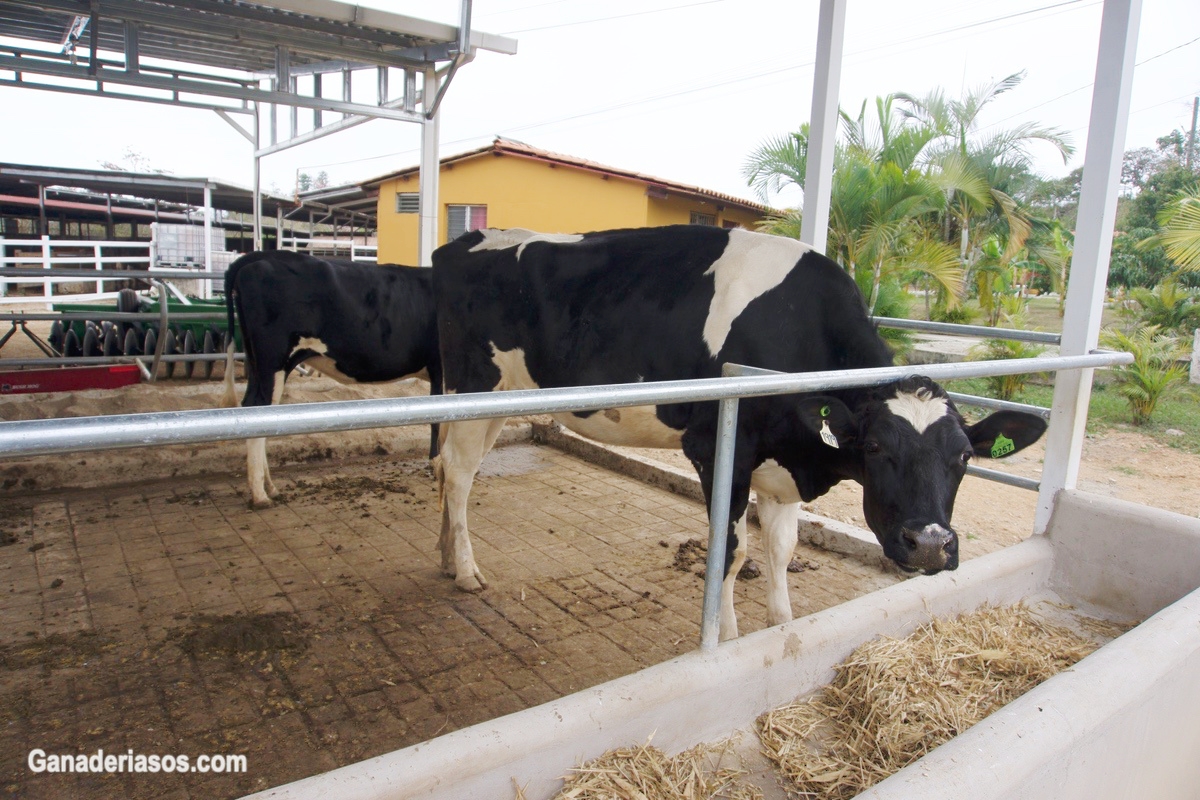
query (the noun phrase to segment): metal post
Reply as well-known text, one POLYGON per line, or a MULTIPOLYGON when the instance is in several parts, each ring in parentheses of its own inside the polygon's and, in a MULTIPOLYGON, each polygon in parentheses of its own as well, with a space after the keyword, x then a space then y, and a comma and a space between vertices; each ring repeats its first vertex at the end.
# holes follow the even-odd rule
MULTIPOLYGON (((323 73, 319 72, 314 72, 312 77, 313 83, 313 89, 314 97, 320 99, 322 96, 323 73)), ((313 108, 313 130, 320 128, 322 123, 322 114, 320 108, 313 108)))
MULTIPOLYGON (((418 265, 424 267, 432 266, 432 253, 438 243, 438 223, 439 211, 438 204, 439 172, 438 143, 440 115, 435 113, 432 117, 425 116, 421 124, 421 158, 419 172, 419 206, 418 265)), ((422 102, 426 106, 432 102, 437 93, 438 79, 435 69, 426 69, 424 75, 422 102)))
POLYGON ((701 649, 709 652, 718 645, 722 585, 724 576, 731 497, 731 483, 738 409, 738 398, 720 400, 716 448, 709 514, 709 538, 704 588, 701 633, 701 649))
MULTIPOLYGON (((212 227, 212 189, 211 184, 206 183, 204 189, 204 271, 211 271, 212 267, 211 237, 212 227)), ((207 289, 200 291, 200 296, 206 299, 211 297, 211 285, 207 280, 200 283, 207 289)))
MULTIPOLYGON (((95 261, 94 262, 95 269, 99 271, 103 269, 103 264, 102 257, 103 255, 101 243, 94 243, 93 248, 95 261)), ((97 294, 103 293, 104 289, 104 280, 99 278, 96 282, 96 288, 95 290, 97 294)))
POLYGON ((826 249, 831 196, 831 188, 838 116, 838 96, 845 24, 846 0, 821 0, 818 28, 817 52, 808 143, 801 229, 801 240, 812 245, 817 252, 824 253, 826 249))
POLYGON ((262 203, 261 182, 261 158, 259 154, 260 144, 260 104, 256 101, 253 106, 254 110, 253 122, 254 126, 254 137, 253 146, 254 154, 253 177, 254 184, 253 193, 253 249, 260 252, 263 248, 262 237, 262 222, 261 207, 262 203))
MULTIPOLYGON (((1104 4, 1091 114, 1078 213, 1077 234, 1065 308, 1060 355, 1084 355, 1096 347, 1112 240, 1126 131, 1142 0, 1107 0, 1104 4)), ((1056 377, 1050 427, 1047 435, 1045 463, 1034 526, 1035 534, 1047 531, 1057 491, 1076 486, 1093 377, 1093 369, 1062 371, 1056 377)))
POLYGON ((52 266, 50 237, 45 234, 41 236, 42 266, 46 277, 43 283, 43 292, 47 302, 47 306, 49 309, 53 291, 53 283, 49 276, 52 266))

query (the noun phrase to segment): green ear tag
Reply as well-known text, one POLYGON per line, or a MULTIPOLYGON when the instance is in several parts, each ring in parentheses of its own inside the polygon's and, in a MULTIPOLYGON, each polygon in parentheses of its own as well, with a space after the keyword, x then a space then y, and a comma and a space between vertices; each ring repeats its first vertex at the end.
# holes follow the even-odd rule
POLYGON ((1015 451, 1015 445, 1013 441, 1002 434, 999 434, 994 441, 990 452, 991 458, 999 458, 1015 451))
POLYGON ((830 407, 827 405, 821 407, 820 412, 820 416, 823 418, 828 418, 830 414, 830 407))

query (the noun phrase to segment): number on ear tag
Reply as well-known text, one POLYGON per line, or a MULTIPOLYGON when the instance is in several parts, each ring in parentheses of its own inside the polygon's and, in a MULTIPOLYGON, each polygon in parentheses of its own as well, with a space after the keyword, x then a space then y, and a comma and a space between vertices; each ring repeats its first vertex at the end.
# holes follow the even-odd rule
POLYGON ((1016 449, 1013 441, 1002 434, 999 434, 994 441, 990 452, 991 458, 999 458, 1013 452, 1016 449))
POLYGON ((819 434, 822 440, 829 446, 836 449, 840 448, 837 438, 828 427, 828 420, 822 420, 822 425, 819 434))

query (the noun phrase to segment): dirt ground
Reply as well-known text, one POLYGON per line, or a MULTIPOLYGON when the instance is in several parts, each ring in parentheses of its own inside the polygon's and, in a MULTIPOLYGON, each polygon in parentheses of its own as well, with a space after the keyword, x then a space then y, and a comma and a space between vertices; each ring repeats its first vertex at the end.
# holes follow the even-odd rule
MULTIPOLYGON (((524 426, 515 424, 481 469, 471 511, 477 558, 492 585, 480 595, 459 594, 438 569, 436 493, 423 456, 428 434, 415 428, 272 439, 267 452, 285 497, 271 510, 248 509, 241 442, 90 453, 0 462, 0 793, 20 798, 231 798, 341 766, 582 689, 687 652, 698 642, 701 581, 692 542, 706 537, 701 505, 527 440, 524 426), (25 761, 34 747, 53 753, 246 754, 245 774, 35 775, 25 761)), ((1200 459, 1161 445, 1135 432, 1120 432, 1086 442, 1080 487, 1193 516, 1200 515, 1200 459)), ((221 393, 218 381, 175 381, 117 390, 1 398, 0 417, 6 420, 212 407, 221 393)), ((1031 531, 1035 497, 1029 492, 968 477, 954 514, 965 560, 1013 544, 1031 531)), ((802 545, 790 581, 794 614, 801 616, 904 579, 895 572, 802 545)), ((316 376, 292 381, 289 402, 419 393, 420 382, 350 389, 316 376)), ((809 506, 816 514, 862 526, 859 489, 843 485, 809 506)), ((743 634, 765 625, 762 580, 748 579, 738 586, 738 612, 743 634)), ((1007 469, 1036 478, 1043 454, 1040 445, 1010 459, 1007 469)), ((641 450, 638 455, 679 466, 678 454, 641 450)))

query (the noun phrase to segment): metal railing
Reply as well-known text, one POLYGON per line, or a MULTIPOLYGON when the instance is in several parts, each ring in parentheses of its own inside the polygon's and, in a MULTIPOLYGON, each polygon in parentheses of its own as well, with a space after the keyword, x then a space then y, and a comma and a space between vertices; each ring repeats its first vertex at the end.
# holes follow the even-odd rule
POLYGON ((378 259, 378 245, 358 242, 351 238, 324 237, 316 238, 281 237, 279 246, 281 250, 287 250, 295 252, 311 252, 315 255, 328 255, 332 257, 341 257, 344 251, 351 261, 373 263, 378 259))
MULTIPOLYGON (((178 293, 166 280, 173 279, 204 280, 222 280, 224 272, 150 267, 142 270, 54 268, 54 281, 88 278, 139 280, 149 283, 157 290, 160 308, 158 312, 121 312, 117 310, 100 312, 14 312, 0 313, 0 323, 7 322, 12 326, 0 341, 0 346, 14 334, 19 325, 44 353, 48 347, 25 326, 30 322, 56 321, 67 322, 101 318, 110 322, 155 322, 162 332, 171 322, 208 321, 225 322, 225 312, 170 312, 165 298, 168 291, 178 297, 178 293)), ((139 356, 97 356, 64 358, 60 355, 45 358, 2 359, 5 367, 17 368, 137 363, 148 381, 156 380, 159 363, 201 362, 224 360, 224 354, 207 354, 169 355, 162 352, 165 337, 159 336, 156 353, 139 356)), ((11 276, 21 278, 29 274, 27 269, 0 266, 0 283, 11 276)), ((52 298, 30 298, 42 302, 73 302, 80 297, 56 296, 52 298)), ((91 296, 95 299, 116 298, 117 292, 91 296)), ((241 360, 243 355, 237 354, 236 359, 241 360)))
POLYGON ((7 302, 70 302, 110 298, 116 295, 104 289, 105 278, 126 280, 130 277, 122 270, 111 270, 106 267, 116 264, 138 264, 151 267, 153 243, 134 241, 69 240, 43 236, 38 238, 18 239, 0 237, 0 295, 7 302), (64 296, 53 296, 54 283, 80 278, 95 279, 95 293, 64 296), (42 296, 8 297, 8 285, 31 285, 42 284, 42 296), (14 248, 38 252, 35 256, 30 254, 7 256, 8 248, 14 248), (91 249, 90 255, 62 255, 63 250, 78 251, 91 249), (110 255, 113 249, 135 251, 138 255, 110 255), (69 269, 84 264, 93 264, 92 270, 69 269))
MULTIPOLYGON (((696 380, 385 399, 151 413, 65 419, 0 422, 0 458, 218 441, 423 424, 685 402, 721 401, 710 520, 708 562, 705 582, 701 648, 710 649, 717 643, 721 580, 724 572, 726 525, 728 521, 733 440, 739 398, 764 396, 884 384, 914 374, 914 367, 905 366, 855 370, 713 378, 696 380)), ((1131 354, 1098 352, 1087 355, 923 365, 919 372, 935 380, 1101 367, 1132 362, 1131 354)))

